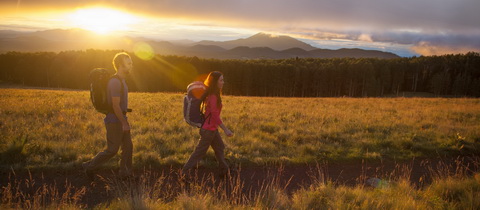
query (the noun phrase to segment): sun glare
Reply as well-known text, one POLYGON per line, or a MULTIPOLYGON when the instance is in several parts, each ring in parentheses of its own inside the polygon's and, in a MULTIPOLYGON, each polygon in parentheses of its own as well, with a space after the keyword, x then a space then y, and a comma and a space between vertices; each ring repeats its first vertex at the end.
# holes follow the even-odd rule
POLYGON ((138 18, 130 14, 120 11, 112 9, 106 8, 87 8, 83 9, 79 9, 72 14, 69 15, 68 18, 71 23, 74 27, 80 28, 96 32, 102 34, 110 33, 115 31, 128 30, 130 25, 138 22, 138 18))

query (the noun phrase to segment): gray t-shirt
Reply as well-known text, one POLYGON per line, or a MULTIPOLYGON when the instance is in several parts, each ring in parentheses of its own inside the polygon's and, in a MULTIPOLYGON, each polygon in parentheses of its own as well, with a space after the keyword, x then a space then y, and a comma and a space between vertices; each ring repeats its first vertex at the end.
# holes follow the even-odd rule
MULTIPOLYGON (((126 113, 127 112, 128 104, 128 88, 125 79, 121 79, 121 82, 118 77, 114 77, 108 82, 107 91, 107 98, 109 105, 112 105, 112 97, 120 97, 120 107, 122 111, 122 112, 126 113), (121 93, 121 83, 123 83, 123 93, 121 93)), ((105 124, 106 123, 116 123, 120 122, 117 118, 114 113, 108 113, 104 119, 105 124)), ((125 119, 127 119, 126 115, 124 115, 125 119)))

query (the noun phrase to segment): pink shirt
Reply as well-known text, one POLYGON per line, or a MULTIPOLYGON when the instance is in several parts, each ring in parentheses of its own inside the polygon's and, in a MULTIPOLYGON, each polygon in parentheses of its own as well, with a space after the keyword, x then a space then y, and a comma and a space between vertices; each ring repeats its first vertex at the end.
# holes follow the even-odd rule
POLYGON ((204 125, 201 127, 206 130, 213 130, 211 131, 217 130, 219 125, 222 124, 222 119, 221 121, 220 115, 222 107, 222 105, 218 106, 217 105, 217 96, 215 95, 209 95, 206 99, 205 104, 206 106, 205 111, 205 115, 206 119, 204 125))

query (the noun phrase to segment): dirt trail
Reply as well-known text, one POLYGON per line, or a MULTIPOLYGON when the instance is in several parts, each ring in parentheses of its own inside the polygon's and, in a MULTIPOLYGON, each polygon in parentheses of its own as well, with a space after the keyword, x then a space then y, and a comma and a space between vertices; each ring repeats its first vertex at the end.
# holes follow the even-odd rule
MULTIPOLYGON (((255 166, 235 167, 229 180, 231 181, 239 177, 242 184, 241 194, 250 195, 262 190, 268 184, 275 184, 283 188, 290 195, 301 187, 308 186, 317 181, 323 182, 328 180, 338 185, 354 186, 359 184, 363 185, 368 178, 377 178, 389 180, 394 180, 400 177, 407 177, 416 187, 422 187, 430 183, 434 174, 456 174, 460 170, 468 175, 479 171, 479 157, 464 157, 462 158, 454 158, 416 159, 398 162, 390 160, 386 161, 354 161, 346 163, 321 163, 315 164, 255 166)), ((106 202, 114 196, 115 192, 111 187, 120 181, 112 170, 98 170, 98 176, 94 182, 89 181, 80 168, 75 170, 50 170, 17 172, 14 174, 10 171, 0 171, 0 188, 19 180, 34 180, 36 187, 44 184, 57 186, 60 193, 65 192, 67 182, 77 189, 85 187, 86 192, 82 199, 82 203, 90 207, 106 202)), ((139 177, 135 182, 140 182, 144 185, 153 185, 160 177, 164 178, 164 187, 171 191, 181 191, 183 186, 178 176, 180 168, 166 167, 134 171, 139 177)), ((195 177, 207 187, 217 185, 223 181, 215 174, 216 170, 209 168, 198 168, 195 177)))

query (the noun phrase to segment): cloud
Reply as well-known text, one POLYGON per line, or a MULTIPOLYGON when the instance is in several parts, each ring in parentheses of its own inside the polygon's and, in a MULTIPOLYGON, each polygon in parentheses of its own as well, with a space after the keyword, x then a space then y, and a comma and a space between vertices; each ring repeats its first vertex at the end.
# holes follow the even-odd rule
MULTIPOLYGON (((380 28, 384 26, 386 30, 398 28, 422 29, 436 31, 441 31, 445 29, 458 30, 464 30, 470 28, 479 28, 480 15, 477 11, 480 6, 480 0, 411 0, 395 1, 373 0, 338 0, 334 1, 326 0, 264 0, 260 1, 252 0, 225 0, 221 1, 215 0, 138 0, 134 1, 122 0, 71 0, 67 1, 61 0, 22 0, 19 8, 39 7, 37 6, 52 7, 72 8, 90 5, 108 5, 145 13, 161 17, 167 16, 180 18, 185 17, 214 18, 229 19, 247 22, 251 24, 282 24, 308 25, 316 23, 330 27, 334 25, 351 29, 380 28)), ((6 0, 17 5, 17 0, 6 0)))
POLYGON ((449 54, 466 53, 472 51, 480 52, 480 32, 476 32, 463 34, 455 33, 432 33, 410 32, 391 32, 389 33, 380 33, 372 36, 372 40, 375 42, 394 43, 412 45, 411 50, 417 54, 426 55, 434 55, 449 54))
POLYGON ((68 0, 24 0, 20 1, 8 0, 0 2, 1 6, 9 4, 21 10, 27 10, 31 8, 74 8, 91 5, 107 5, 136 13, 147 14, 154 17, 178 20, 194 24, 224 28, 239 28, 252 31, 274 32, 281 34, 289 34, 299 37, 321 40, 347 39, 355 41, 388 43, 415 46, 413 50, 424 53, 447 52, 449 48, 454 51, 471 50, 480 51, 480 12, 480 0, 408 0, 396 1, 374 0, 261 0, 138 0, 134 1, 124 0, 68 0))
POLYGON ((146 9, 154 14, 177 15, 197 17, 199 21, 210 20, 220 25, 229 24, 239 27, 246 27, 255 28, 261 31, 268 31, 326 40, 343 39, 368 42, 376 42, 415 46, 414 51, 423 53, 442 52, 462 52, 466 50, 480 50, 480 14, 477 10, 480 6, 480 0, 427 0, 421 1, 413 0, 395 1, 373 0, 339 0, 335 1, 317 0, 301 0, 293 1, 289 0, 253 1, 246 0, 240 1, 227 1, 207 0, 197 1, 193 0, 181 1, 165 0, 151 5, 145 0, 143 5, 150 5, 152 9, 146 9), (419 49, 431 49, 429 51, 419 49))
POLYGON ((480 52, 480 48, 476 48, 471 46, 460 46, 444 45, 434 44, 427 42, 421 42, 416 45, 416 46, 412 47, 412 50, 419 54, 427 56, 432 55, 454 54, 460 54, 458 53, 464 54, 468 52, 480 52))
POLYGON ((372 42, 372 39, 370 35, 368 34, 361 34, 358 38, 358 40, 362 41, 371 42, 372 42))

